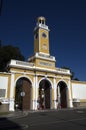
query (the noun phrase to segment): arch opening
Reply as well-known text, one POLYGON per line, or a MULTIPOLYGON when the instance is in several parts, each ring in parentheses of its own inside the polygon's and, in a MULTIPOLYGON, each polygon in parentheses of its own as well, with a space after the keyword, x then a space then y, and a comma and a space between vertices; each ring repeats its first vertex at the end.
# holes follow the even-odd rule
POLYGON ((16 83, 15 94, 15 109, 26 110, 30 110, 31 106, 31 93, 32 85, 29 79, 28 79, 24 77, 23 77, 19 79, 18 79, 16 83))
POLYGON ((57 96, 58 104, 58 108, 60 106, 62 108, 67 108, 67 86, 65 82, 61 81, 60 81, 57 86, 57 96))
POLYGON ((40 80, 39 87, 39 109, 50 109, 51 107, 51 84, 48 80, 44 79, 41 81, 40 80))

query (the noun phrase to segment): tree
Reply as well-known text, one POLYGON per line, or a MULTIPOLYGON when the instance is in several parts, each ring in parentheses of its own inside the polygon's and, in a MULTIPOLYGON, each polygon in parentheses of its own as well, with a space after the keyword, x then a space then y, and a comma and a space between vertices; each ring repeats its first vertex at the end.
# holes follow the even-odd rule
POLYGON ((71 79, 74 80, 79 81, 79 79, 75 77, 75 74, 69 67, 65 67, 65 66, 61 68, 70 70, 71 74, 71 79))
POLYGON ((4 46, 0 45, 0 71, 6 71, 6 66, 8 62, 12 59, 24 61, 25 59, 23 55, 21 53, 19 48, 18 47, 14 47, 11 45, 4 46))

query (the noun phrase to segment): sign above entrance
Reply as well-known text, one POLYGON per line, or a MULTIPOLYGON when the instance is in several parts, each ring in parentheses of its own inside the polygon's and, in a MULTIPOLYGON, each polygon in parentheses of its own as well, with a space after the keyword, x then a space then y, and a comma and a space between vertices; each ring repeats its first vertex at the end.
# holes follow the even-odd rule
POLYGON ((52 67, 53 65, 53 64, 48 62, 44 62, 40 61, 39 64, 40 65, 52 67))

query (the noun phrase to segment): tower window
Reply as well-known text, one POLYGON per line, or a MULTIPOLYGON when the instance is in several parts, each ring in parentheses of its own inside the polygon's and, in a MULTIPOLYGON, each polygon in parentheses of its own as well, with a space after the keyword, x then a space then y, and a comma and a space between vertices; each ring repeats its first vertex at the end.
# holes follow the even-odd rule
POLYGON ((42 20, 42 24, 44 24, 44 20, 42 20))
POLYGON ((42 33, 42 37, 46 38, 48 36, 44 33, 42 33))
POLYGON ((39 20, 39 23, 41 23, 41 20, 39 20))

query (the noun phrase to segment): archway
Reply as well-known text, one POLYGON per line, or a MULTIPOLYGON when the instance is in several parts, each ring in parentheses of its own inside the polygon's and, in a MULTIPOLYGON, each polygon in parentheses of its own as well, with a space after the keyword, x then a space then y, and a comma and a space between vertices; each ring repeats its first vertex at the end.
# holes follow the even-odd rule
POLYGON ((31 85, 32 87, 30 80, 26 79, 28 78, 23 77, 19 79, 18 79, 16 83, 15 96, 15 107, 17 107, 17 109, 24 110, 30 110, 31 106, 31 87, 32 89, 31 85))
POLYGON ((43 79, 39 84, 39 105, 41 109, 50 109, 51 107, 51 84, 47 79, 43 79))
POLYGON ((57 86, 57 98, 59 105, 60 103, 61 108, 67 108, 67 86, 65 82, 61 81, 60 81, 57 86))

